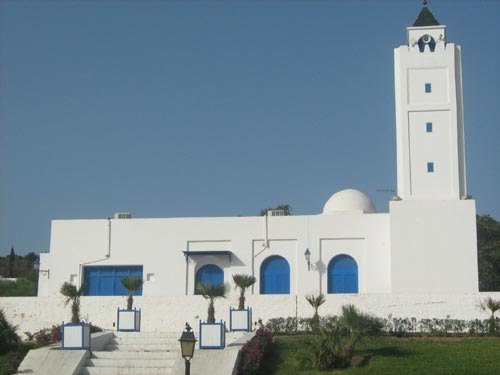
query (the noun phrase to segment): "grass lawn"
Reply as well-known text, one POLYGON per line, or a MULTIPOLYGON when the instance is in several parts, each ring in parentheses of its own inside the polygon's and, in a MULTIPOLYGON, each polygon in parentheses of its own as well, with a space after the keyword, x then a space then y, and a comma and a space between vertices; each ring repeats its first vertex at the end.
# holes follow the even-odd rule
MULTIPOLYGON (((359 367, 333 371, 327 373, 353 375, 357 374, 410 375, 477 375, 481 374, 488 375, 500 374, 500 338, 413 338, 376 337, 363 339, 356 347, 355 359, 360 363, 359 367)), ((299 366, 299 353, 304 351, 313 336, 307 335, 301 336, 281 336, 275 337, 275 341, 271 350, 265 358, 262 374, 269 375, 289 375, 298 374, 305 375, 322 374, 326 372, 301 370, 299 366)))

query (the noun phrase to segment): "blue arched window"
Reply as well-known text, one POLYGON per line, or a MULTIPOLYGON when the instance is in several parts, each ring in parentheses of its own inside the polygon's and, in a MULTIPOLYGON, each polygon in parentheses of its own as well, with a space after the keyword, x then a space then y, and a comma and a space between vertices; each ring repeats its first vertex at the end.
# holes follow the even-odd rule
POLYGON ((288 263, 282 256, 271 256, 264 261, 261 266, 260 277, 260 294, 290 294, 290 268, 288 263))
POLYGON ((339 293, 358 293, 358 267, 356 261, 348 255, 343 254, 335 257, 331 260, 328 266, 328 293, 332 294, 339 293))
POLYGON ((199 282, 204 283, 210 283, 216 285, 223 284, 224 278, 223 270, 219 267, 213 264, 208 264, 203 266, 197 271, 195 279, 195 294, 197 295, 201 294, 196 286, 199 282))

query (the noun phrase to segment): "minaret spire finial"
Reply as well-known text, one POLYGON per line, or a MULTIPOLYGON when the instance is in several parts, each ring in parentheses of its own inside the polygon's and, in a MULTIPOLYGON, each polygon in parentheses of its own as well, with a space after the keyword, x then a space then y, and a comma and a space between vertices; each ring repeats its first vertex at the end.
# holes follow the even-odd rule
POLYGON ((427 7, 428 3, 427 0, 423 0, 423 6, 426 7, 427 7))

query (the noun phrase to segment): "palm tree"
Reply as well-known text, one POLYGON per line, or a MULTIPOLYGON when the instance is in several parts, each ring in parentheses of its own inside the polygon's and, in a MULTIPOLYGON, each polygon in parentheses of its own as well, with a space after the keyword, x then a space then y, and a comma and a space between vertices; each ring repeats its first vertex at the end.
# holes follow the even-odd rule
POLYGON ((84 289, 84 283, 78 288, 74 285, 68 282, 66 282, 61 286, 60 291, 61 295, 65 297, 65 307, 70 302, 72 302, 71 310, 72 312, 71 323, 80 323, 80 297, 82 296, 84 289))
POLYGON ((315 312, 311 321, 311 325, 314 331, 316 331, 319 327, 319 317, 318 310, 321 305, 326 301, 324 296, 321 292, 318 296, 315 296, 311 294, 306 296, 305 298, 314 309, 315 312))
POLYGON ((133 306, 133 295, 138 289, 142 287, 144 281, 142 278, 135 276, 128 276, 120 280, 122 284, 128 291, 127 306, 127 310, 131 310, 133 306))
POLYGON ((214 300, 218 298, 225 298, 229 290, 229 284, 226 283, 222 284, 213 285, 213 284, 209 282, 205 283, 197 282, 197 288, 202 296, 209 301, 208 313, 207 318, 207 323, 215 323, 215 317, 214 300))
POLYGON ((346 330, 347 342, 342 350, 341 357, 345 364, 349 364, 353 356, 355 344, 362 338, 365 336, 379 332, 382 327, 382 323, 377 319, 365 313, 361 312, 352 304, 343 305, 341 309, 341 314, 339 317, 339 324, 346 330))
POLYGON ((495 327, 495 317, 494 315, 496 311, 500 310, 500 299, 495 301, 492 297, 488 297, 482 301, 480 305, 481 308, 485 311, 489 310, 491 312, 490 321, 490 334, 494 334, 496 330, 495 327))
POLYGON ((256 280, 254 276, 242 274, 236 274, 234 275, 233 276, 233 280, 235 284, 235 289, 239 287, 240 291, 239 304, 238 309, 243 310, 245 307, 245 293, 248 288, 255 284, 256 280))

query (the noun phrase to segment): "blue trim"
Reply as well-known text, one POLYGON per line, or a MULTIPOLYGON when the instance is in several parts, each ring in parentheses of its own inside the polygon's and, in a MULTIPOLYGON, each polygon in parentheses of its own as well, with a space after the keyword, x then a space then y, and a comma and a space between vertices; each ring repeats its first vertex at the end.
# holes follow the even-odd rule
POLYGON ((61 325, 61 349, 64 350, 91 350, 91 336, 90 327, 89 325, 84 323, 85 322, 77 323, 72 323, 64 324, 64 320, 61 325), (79 346, 65 346, 64 343, 64 339, 65 335, 64 333, 65 327, 76 327, 74 326, 78 326, 82 327, 81 330, 82 335, 81 338, 81 345, 79 346), (85 342, 85 328, 88 327, 88 344, 86 347, 85 342))
POLYGON ((230 307, 230 331, 233 332, 242 331, 246 332, 250 332, 252 327, 251 323, 252 319, 252 310, 250 307, 246 309, 238 309, 230 307), (233 329, 232 324, 232 317, 233 311, 247 311, 247 329, 233 329))
POLYGON ((202 322, 200 319, 199 324, 199 349, 224 349, 225 347, 225 324, 221 319, 220 323, 208 323, 202 322), (202 345, 203 340, 202 327, 204 325, 216 325, 220 326, 220 346, 206 346, 202 345))
POLYGON ((432 91, 432 87, 431 83, 425 83, 425 93, 431 93, 432 91))
POLYGON ((124 332, 138 332, 140 331, 142 318, 141 309, 137 310, 138 309, 130 309, 132 310, 118 308, 117 311, 117 331, 124 332), (134 312, 134 328, 132 329, 120 329, 120 312, 134 312), (137 323, 137 313, 139 318, 137 323))

